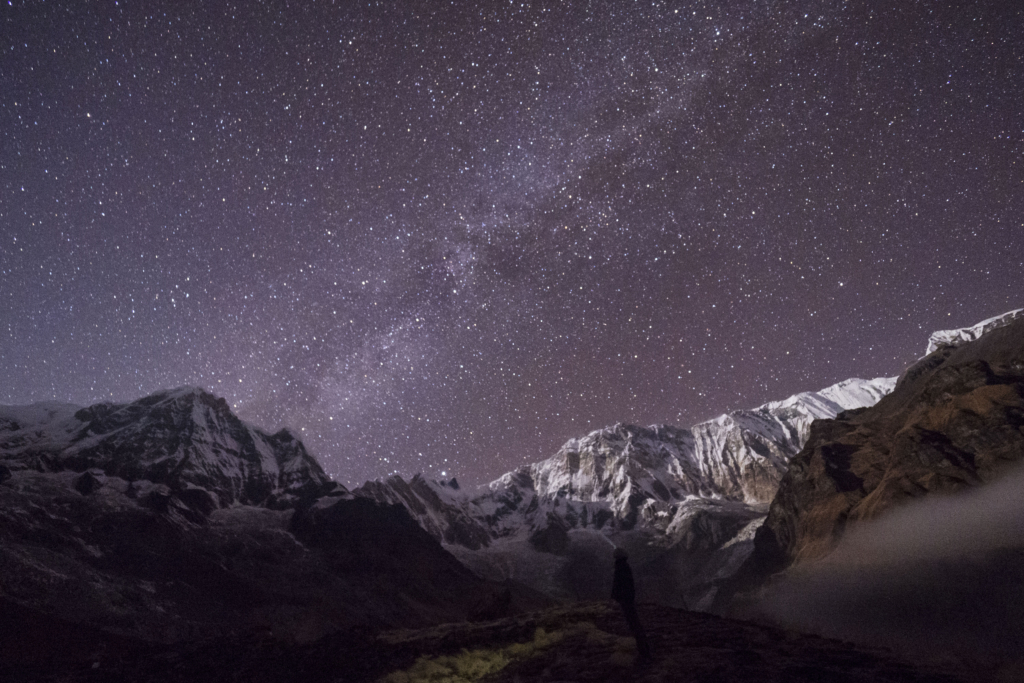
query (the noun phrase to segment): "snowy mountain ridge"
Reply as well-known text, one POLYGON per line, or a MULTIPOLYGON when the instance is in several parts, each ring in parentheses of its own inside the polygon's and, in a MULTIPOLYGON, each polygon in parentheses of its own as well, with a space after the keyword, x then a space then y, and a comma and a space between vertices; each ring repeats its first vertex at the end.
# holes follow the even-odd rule
POLYGON ((88 489, 100 485, 107 476, 130 482, 142 495, 159 486, 163 495, 185 499, 205 510, 238 504, 287 504, 302 497, 337 488, 293 432, 285 429, 269 435, 237 418, 224 400, 193 386, 160 392, 126 404, 101 403, 86 408, 60 403, 41 403, 28 406, 0 406, 0 458, 6 468, 28 468, 43 472, 70 470, 82 473, 78 486, 88 489))
MULTIPOLYGON (((567 441, 552 458, 519 468, 472 492, 444 482, 434 482, 417 475, 407 482, 396 475, 384 481, 368 482, 352 492, 356 495, 405 506, 424 528, 444 543, 478 549, 493 541, 525 534, 532 538, 555 526, 566 529, 595 528, 606 534, 641 528, 661 535, 680 528, 692 509, 727 504, 740 506, 746 513, 766 506, 773 498, 790 459, 804 446, 813 420, 834 418, 843 411, 872 406, 894 389, 897 377, 867 380, 852 378, 814 392, 804 392, 751 409, 731 412, 685 429, 667 425, 640 426, 619 424, 567 441)), ((944 345, 960 345, 1024 315, 1024 309, 1016 309, 966 328, 936 331, 929 338, 927 354, 944 345)))
POLYGON ((791 458, 804 446, 813 420, 833 417, 846 410, 872 405, 895 386, 895 377, 869 380, 850 379, 816 392, 805 392, 751 409, 731 412, 685 429, 666 425, 640 426, 620 423, 567 441, 552 458, 510 471, 489 484, 468 491, 454 481, 438 482, 416 475, 408 482, 397 476, 364 484, 352 492, 355 496, 403 506, 417 522, 478 575, 494 580, 515 579, 550 595, 573 599, 601 599, 605 594, 611 545, 629 548, 639 580, 646 586, 648 598, 691 608, 706 608, 714 598, 716 581, 735 572, 752 550, 754 530, 760 525, 791 458))
POLYGON ((1015 309, 982 321, 971 327, 957 329, 936 331, 930 335, 925 355, 929 355, 941 346, 958 346, 970 341, 974 341, 990 330, 1007 325, 1012 321, 1020 317, 1024 317, 1024 309, 1015 309))
POLYGON ((525 533, 532 536, 556 526, 565 529, 593 527, 608 533, 640 527, 663 534, 678 526, 696 504, 745 508, 769 503, 788 462, 802 447, 813 419, 833 417, 844 410, 872 405, 893 388, 896 378, 879 378, 871 380, 850 379, 816 392, 805 392, 749 410, 736 411, 684 429, 662 424, 649 427, 619 424, 567 441, 552 458, 514 470, 475 491, 462 490, 448 482, 432 482, 418 475, 408 482, 396 476, 383 481, 370 482, 352 492, 356 495, 405 506, 421 525, 441 541, 476 549, 494 540, 525 533))

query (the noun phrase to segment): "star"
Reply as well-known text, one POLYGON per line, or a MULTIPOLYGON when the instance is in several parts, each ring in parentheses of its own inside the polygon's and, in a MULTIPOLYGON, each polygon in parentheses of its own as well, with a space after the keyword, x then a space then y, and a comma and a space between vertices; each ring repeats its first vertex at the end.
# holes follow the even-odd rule
POLYGON ((857 377, 894 376, 921 354, 922 331, 966 325, 1024 304, 1024 167, 1019 163, 1024 116, 1019 105, 1024 27, 1022 10, 995 5, 948 12, 931 6, 795 8, 757 5, 628 4, 601 11, 579 3, 540 7, 518 3, 273 7, 90 5, 12 2, 2 9, 5 32, 0 48, 0 364, 0 403, 128 401, 168 387, 199 384, 225 397, 241 417, 267 430, 293 426, 331 475, 343 483, 420 471, 473 485, 553 454, 565 440, 617 422, 680 425, 857 377))

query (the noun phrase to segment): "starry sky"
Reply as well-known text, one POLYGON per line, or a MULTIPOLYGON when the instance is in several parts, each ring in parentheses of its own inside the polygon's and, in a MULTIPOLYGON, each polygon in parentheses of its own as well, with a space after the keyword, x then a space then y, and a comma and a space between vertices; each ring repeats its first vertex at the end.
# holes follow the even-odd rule
POLYGON ((617 422, 684 425, 852 377, 894 376, 923 353, 930 331, 972 324, 1024 304, 1024 7, 1018 2, 858 1, 600 2, 306 2, 12 1, 0 11, 0 403, 129 401, 163 388, 197 384, 227 399, 241 417, 268 430, 291 425, 332 476, 349 485, 397 472, 479 483, 553 454, 565 440, 617 422))

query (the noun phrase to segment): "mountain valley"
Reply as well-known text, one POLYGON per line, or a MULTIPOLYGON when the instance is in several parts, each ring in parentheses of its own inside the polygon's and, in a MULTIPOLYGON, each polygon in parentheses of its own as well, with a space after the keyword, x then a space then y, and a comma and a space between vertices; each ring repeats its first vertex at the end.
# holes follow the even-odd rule
MULTIPOLYGON (((409 680, 416 663, 474 648, 503 663, 487 680, 553 680, 570 666, 590 671, 575 653, 594 649, 596 659, 632 667, 635 658, 616 613, 592 601, 607 600, 614 546, 628 549, 644 607, 665 658, 635 679, 663 680, 668 662, 694 661, 694 671, 715 671, 713 652, 730 650, 734 680, 752 680, 759 666, 767 680, 814 680, 809 672, 830 670, 834 680, 932 680, 863 647, 888 643, 931 662, 945 649, 962 658, 983 650, 985 629, 1001 629, 987 676, 1016 671, 1019 624, 1011 608, 971 622, 971 610, 1018 603, 1021 505, 1015 464, 1024 459, 1024 315, 1013 311, 970 328, 933 333, 927 355, 898 378, 854 379, 684 428, 618 424, 569 441, 551 457, 476 488, 416 476, 369 482, 350 491, 329 478, 292 431, 269 434, 238 419, 223 400, 193 386, 160 392, 130 403, 81 407, 54 403, 0 407, 0 534, 1 674, 15 680, 215 680, 226 665, 253 671, 248 680, 284 680, 283 662, 320 662, 309 680, 409 680), (880 545, 879 538, 921 539, 921 519, 956 519, 966 526, 944 543, 964 549, 911 552, 880 545), (726 613, 863 643, 855 647, 680 609, 726 613), (943 615, 956 615, 957 624, 938 632, 931 648, 898 639, 900 627, 920 640, 943 615), (913 606, 922 620, 881 619, 881 603, 913 606), (64 656, 48 658, 45 632, 66 644, 64 656), (729 635, 750 639, 751 658, 727 644, 729 635), (917 593, 890 576, 913 569, 917 593), (883 640, 849 625, 860 619, 883 640), (691 645, 670 644, 673 628, 691 645), (189 659, 207 663, 206 674, 189 667, 189 659), (700 640, 704 631, 719 634, 717 644, 700 640), (347 675, 333 670, 346 662, 355 668, 347 675), (962 652, 948 644, 963 636, 962 652)), ((948 680, 973 680, 971 673, 949 665, 948 680)))

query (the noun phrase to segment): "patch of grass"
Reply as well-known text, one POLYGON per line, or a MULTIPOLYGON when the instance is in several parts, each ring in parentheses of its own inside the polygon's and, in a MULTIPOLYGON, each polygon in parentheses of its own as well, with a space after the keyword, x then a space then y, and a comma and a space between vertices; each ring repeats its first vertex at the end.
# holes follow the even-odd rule
POLYGON ((515 643, 498 649, 465 649, 457 655, 440 656, 436 657, 422 656, 407 670, 393 672, 380 680, 379 683, 471 683, 501 670, 513 662, 535 657, 574 634, 599 632, 593 623, 583 622, 566 628, 549 632, 540 627, 535 630, 533 640, 525 643, 515 643))

